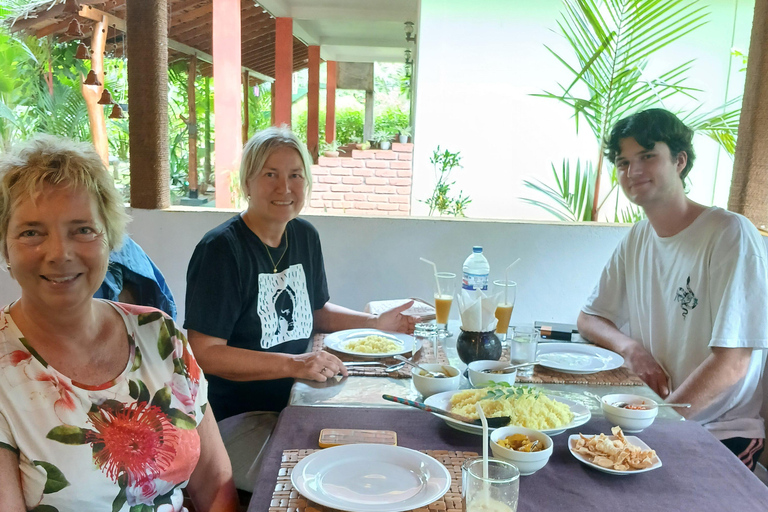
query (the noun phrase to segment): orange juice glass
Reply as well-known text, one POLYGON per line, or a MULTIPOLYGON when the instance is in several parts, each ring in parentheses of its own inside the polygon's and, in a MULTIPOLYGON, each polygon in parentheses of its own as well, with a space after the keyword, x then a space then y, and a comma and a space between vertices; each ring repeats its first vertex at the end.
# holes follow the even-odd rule
POLYGON ((436 321, 438 328, 437 332, 439 337, 447 337, 452 335, 447 328, 452 303, 455 292, 456 284, 456 274, 448 272, 438 272, 434 277, 434 294, 436 313, 436 321))
POLYGON ((503 342, 506 338, 508 329, 516 298, 516 290, 517 286, 516 282, 508 280, 497 280, 493 282, 494 294, 498 295, 498 302, 495 312, 495 316, 498 321, 496 328, 496 333, 503 342))

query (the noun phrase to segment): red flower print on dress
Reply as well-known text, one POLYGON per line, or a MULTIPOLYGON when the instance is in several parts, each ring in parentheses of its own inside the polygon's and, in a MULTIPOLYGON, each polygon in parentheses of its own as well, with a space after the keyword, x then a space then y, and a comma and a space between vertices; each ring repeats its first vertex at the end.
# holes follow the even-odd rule
POLYGON ((94 447, 94 462, 116 483, 121 475, 125 475, 128 486, 142 486, 162 473, 171 463, 176 453, 176 446, 178 442, 177 432, 161 408, 145 402, 134 402, 128 406, 117 409, 99 407, 96 412, 89 412, 89 420, 96 431, 87 431, 85 440, 94 447))

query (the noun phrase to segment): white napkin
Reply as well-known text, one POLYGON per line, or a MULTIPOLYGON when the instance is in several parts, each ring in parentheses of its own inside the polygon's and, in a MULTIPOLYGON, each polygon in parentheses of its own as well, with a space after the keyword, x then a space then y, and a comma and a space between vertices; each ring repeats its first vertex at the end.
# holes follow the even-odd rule
POLYGON ((462 289, 458 297, 459 310, 462 323, 462 329, 466 331, 477 332, 483 332, 495 330, 498 321, 495 317, 495 310, 499 299, 499 295, 487 296, 481 290, 471 291, 462 289))

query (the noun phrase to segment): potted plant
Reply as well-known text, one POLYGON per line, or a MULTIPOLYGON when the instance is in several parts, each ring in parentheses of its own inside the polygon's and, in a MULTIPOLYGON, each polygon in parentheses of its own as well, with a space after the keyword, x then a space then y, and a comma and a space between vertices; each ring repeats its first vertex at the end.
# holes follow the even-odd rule
POLYGON ((346 152, 340 148, 341 144, 335 140, 330 142, 324 142, 320 144, 320 149, 326 157, 330 157, 334 158, 339 156, 340 153, 346 152))
POLYGON ((404 127, 402 127, 398 128, 399 138, 399 142, 403 144, 407 143, 408 139, 411 134, 411 128, 408 126, 404 127))
POLYGON ((390 149, 391 145, 391 137, 389 133, 383 130, 381 131, 377 131, 374 136, 374 140, 380 149, 385 150, 390 149))
POLYGON ((359 150, 365 150, 369 148, 370 144, 367 142, 361 142, 361 138, 357 136, 351 136, 350 138, 350 142, 355 144, 355 147, 359 150))

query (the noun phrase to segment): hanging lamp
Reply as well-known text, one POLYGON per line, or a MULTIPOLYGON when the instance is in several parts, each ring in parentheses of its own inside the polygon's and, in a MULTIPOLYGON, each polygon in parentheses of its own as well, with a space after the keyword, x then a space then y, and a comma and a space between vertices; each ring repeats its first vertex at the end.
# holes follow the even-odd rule
POLYGON ((81 29, 81 25, 76 18, 73 18, 70 23, 65 35, 74 38, 82 38, 84 35, 81 29))
POLYGON ((109 90, 105 88, 104 87, 100 100, 96 103, 103 105, 105 105, 116 104, 116 103, 113 99, 109 90))
POLYGON ((95 86, 101 86, 102 84, 98 79, 96 74, 94 70, 90 70, 84 82, 84 85, 95 86))
POLYGON ((83 42, 79 43, 76 51, 75 58, 81 60, 85 60, 90 59, 90 53, 87 47, 83 42))
POLYGON ((65 5, 64 3, 63 13, 70 14, 78 14, 80 10, 80 6, 76 0, 66 0, 65 5))
POLYGON ((110 119, 120 119, 125 118, 125 116, 121 107, 120 104, 115 103, 109 116, 110 119))

